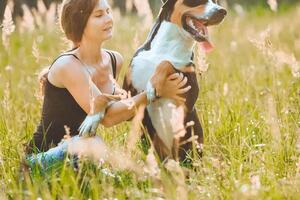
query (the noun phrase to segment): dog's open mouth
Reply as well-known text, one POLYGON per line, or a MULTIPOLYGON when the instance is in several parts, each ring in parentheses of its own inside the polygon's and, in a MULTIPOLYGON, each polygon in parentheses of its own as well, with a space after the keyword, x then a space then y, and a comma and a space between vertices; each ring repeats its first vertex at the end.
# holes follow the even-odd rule
POLYGON ((207 22, 206 20, 198 19, 194 17, 187 15, 185 16, 184 16, 182 20, 183 28, 189 33, 190 33, 193 38, 198 42, 199 42, 203 49, 208 52, 212 50, 213 46, 210 41, 207 27, 207 22))

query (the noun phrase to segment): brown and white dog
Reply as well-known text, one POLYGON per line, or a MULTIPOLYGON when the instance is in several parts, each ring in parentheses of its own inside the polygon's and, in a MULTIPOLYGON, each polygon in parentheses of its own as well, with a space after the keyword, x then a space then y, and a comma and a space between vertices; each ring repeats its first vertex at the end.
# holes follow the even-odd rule
POLYGON ((173 109, 177 103, 170 99, 160 98, 148 105, 145 114, 143 124, 147 130, 154 144, 156 150, 162 159, 169 158, 178 158, 182 161, 186 161, 193 147, 192 142, 184 142, 193 137, 199 154, 201 151, 201 145, 203 142, 203 131, 196 111, 195 104, 198 97, 199 89, 195 71, 189 68, 194 67, 193 60, 193 53, 196 43, 201 44, 206 51, 210 50, 212 46, 209 40, 207 26, 216 25, 222 22, 227 13, 225 9, 212 0, 162 0, 163 4, 157 20, 152 29, 145 43, 137 51, 133 58, 122 88, 134 94, 147 90, 147 85, 150 79, 154 88, 159 92, 167 77, 174 72, 181 72, 189 79, 187 84, 191 86, 191 90, 185 94, 186 101, 184 112, 184 124, 193 120, 194 125, 185 129, 178 139, 178 130, 174 130, 174 116, 178 116, 180 109, 173 109), (154 73, 159 75, 153 77, 154 73))

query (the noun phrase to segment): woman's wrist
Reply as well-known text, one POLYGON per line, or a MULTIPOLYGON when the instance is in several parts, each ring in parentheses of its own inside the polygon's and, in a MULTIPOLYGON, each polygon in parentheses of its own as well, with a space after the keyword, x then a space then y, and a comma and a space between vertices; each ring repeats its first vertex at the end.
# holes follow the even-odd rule
POLYGON ((157 94, 156 90, 153 86, 151 82, 152 81, 148 81, 146 88, 146 95, 148 104, 153 102, 159 98, 159 96, 157 96, 157 94))

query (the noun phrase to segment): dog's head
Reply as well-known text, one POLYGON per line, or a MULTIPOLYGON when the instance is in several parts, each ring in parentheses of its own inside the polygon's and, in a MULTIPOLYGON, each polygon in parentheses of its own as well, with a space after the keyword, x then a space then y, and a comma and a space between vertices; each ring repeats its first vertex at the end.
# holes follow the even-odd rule
POLYGON ((162 0, 163 6, 159 16, 160 20, 166 20, 178 25, 178 26, 182 28, 190 34, 197 42, 201 42, 205 45, 210 45, 208 32, 207 30, 207 26, 216 25, 222 22, 227 13, 226 9, 218 5, 215 0, 162 0))

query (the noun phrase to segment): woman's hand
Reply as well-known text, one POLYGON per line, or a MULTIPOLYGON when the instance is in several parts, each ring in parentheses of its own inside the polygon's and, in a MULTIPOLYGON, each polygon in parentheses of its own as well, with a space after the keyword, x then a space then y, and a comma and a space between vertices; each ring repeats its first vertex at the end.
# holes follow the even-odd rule
POLYGON ((186 93, 187 92, 191 89, 191 86, 185 86, 187 82, 187 77, 186 77, 181 73, 174 73, 169 76, 162 87, 161 88, 160 94, 159 94, 161 97, 173 99, 179 103, 184 103, 185 101, 185 97, 184 99, 181 95, 186 93))
POLYGON ((127 91, 121 88, 117 85, 116 87, 115 85, 115 93, 114 94, 120 97, 121 100, 126 99, 128 98, 128 94, 127 91))
POLYGON ((109 102, 114 101, 118 101, 121 99, 120 95, 101 94, 95 98, 94 102, 91 103, 91 111, 87 116, 79 128, 79 136, 84 137, 91 137, 96 135, 96 131, 101 121, 104 117, 106 108, 109 104, 109 102))
POLYGON ((96 135, 96 131, 99 125, 105 114, 105 109, 104 111, 96 113, 92 115, 87 115, 87 116, 81 125, 78 130, 79 130, 79 136, 82 137, 92 137, 96 135))

